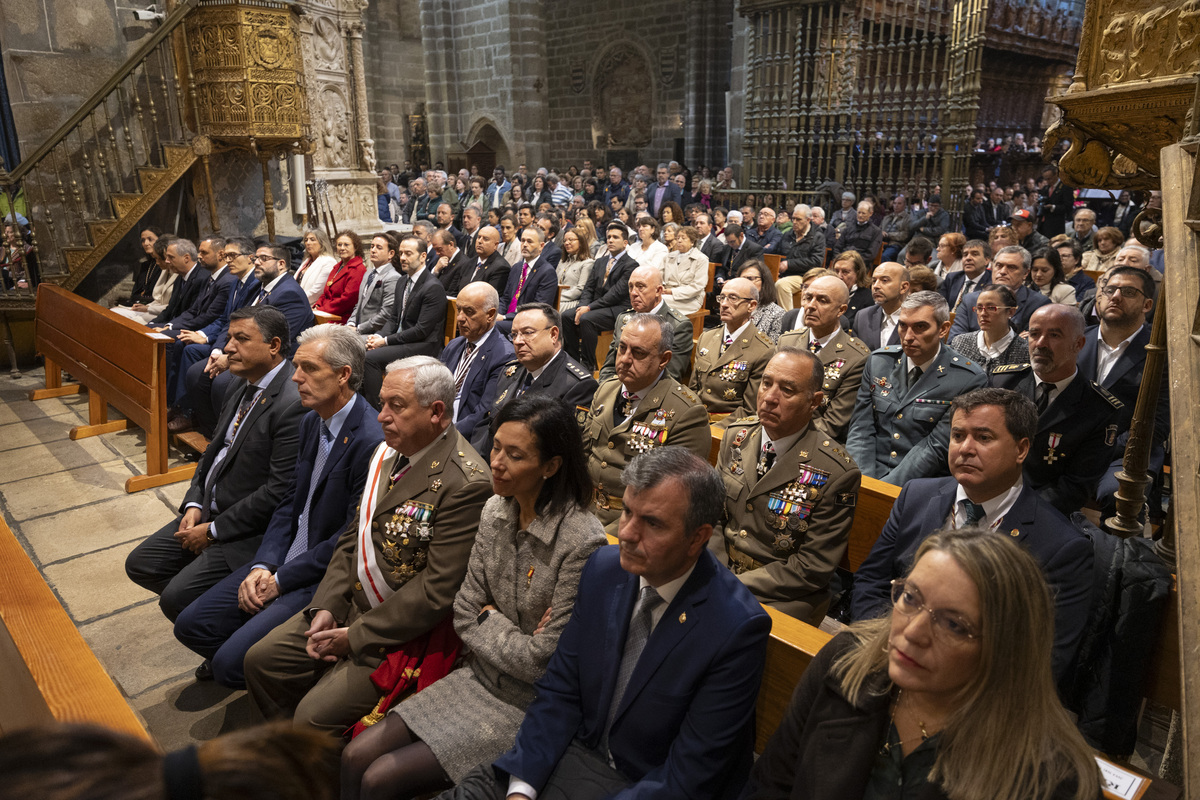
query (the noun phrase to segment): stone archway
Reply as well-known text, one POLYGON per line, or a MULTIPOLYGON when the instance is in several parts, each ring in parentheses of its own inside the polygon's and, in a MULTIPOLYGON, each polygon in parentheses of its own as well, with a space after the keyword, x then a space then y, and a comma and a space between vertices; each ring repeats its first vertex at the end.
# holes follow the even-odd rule
POLYGON ((490 179, 492 169, 498 164, 503 166, 510 174, 517 166, 512 162, 511 151, 504 137, 490 120, 482 119, 475 123, 468 138, 467 155, 477 155, 480 174, 490 179), (490 165, 485 169, 484 160, 490 160, 490 165))

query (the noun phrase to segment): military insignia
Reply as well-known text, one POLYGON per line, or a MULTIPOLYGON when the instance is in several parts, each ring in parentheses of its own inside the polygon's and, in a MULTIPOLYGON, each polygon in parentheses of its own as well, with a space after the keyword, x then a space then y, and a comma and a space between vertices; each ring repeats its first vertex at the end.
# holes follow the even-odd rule
POLYGON ((707 355, 709 351, 708 348, 701 348, 699 351, 698 355, 703 356, 707 355))
POLYGON ((799 458, 803 460, 808 459, 810 456, 809 451, 805 450, 801 450, 798 455, 799 458))
POLYGON ((390 568, 392 577, 406 581, 423 569, 427 560, 427 553, 424 546, 413 553, 406 550, 412 546, 415 538, 420 545, 426 545, 432 541, 433 534, 431 526, 435 511, 432 505, 415 501, 410 501, 399 506, 394 510, 391 520, 384 525, 383 559, 390 568))
POLYGON ((944 373, 945 369, 943 365, 939 365, 936 370, 940 373, 944 373))
POLYGON ((1049 449, 1043 460, 1049 464, 1053 464, 1057 460, 1063 456, 1056 454, 1055 450, 1061 441, 1062 437, 1062 433, 1050 433, 1048 441, 1049 449))
POLYGON ((517 366, 513 365, 508 367, 505 371, 505 377, 511 377, 516 373, 517 366))
POLYGON ((588 408, 584 406, 576 406, 575 416, 577 423, 581 426, 586 424, 589 412, 588 408))
POLYGON ((681 613, 678 619, 680 623, 685 623, 687 618, 686 612, 682 613, 681 613))
POLYGON ((856 494, 852 492, 848 492, 846 493, 838 493, 835 497, 835 505, 847 507, 856 507, 856 494))
POLYGON ((737 432, 732 443, 733 447, 737 448, 741 446, 748 436, 751 430, 747 428, 743 428, 737 432))
POLYGON ((501 404, 507 396, 509 390, 506 388, 500 395, 495 402, 496 406, 497 405, 501 404))
POLYGON ((604 404, 593 406, 592 411, 593 415, 598 416, 602 415, 604 408, 604 404))
POLYGON ((784 533, 777 533, 774 538, 773 545, 776 550, 783 552, 789 552, 796 546, 793 538, 790 534, 784 533))
POLYGON ((432 469, 436 469, 440 464, 440 462, 435 460, 435 461, 431 462, 430 468, 432 469))
POLYGON ((1117 424, 1106 426, 1105 433, 1105 444, 1110 447, 1114 445, 1117 435, 1117 424))
POLYGON ((732 389, 726 389, 723 393, 723 399, 728 400, 732 400, 736 399, 736 390, 732 389))
POLYGON ((436 479, 431 485, 430 488, 432 492, 437 493, 440 489, 442 485, 442 481, 440 479, 436 479))
POLYGON ((464 460, 463 465, 469 470, 471 474, 478 473, 482 474, 485 471, 481 469, 471 460, 464 460))

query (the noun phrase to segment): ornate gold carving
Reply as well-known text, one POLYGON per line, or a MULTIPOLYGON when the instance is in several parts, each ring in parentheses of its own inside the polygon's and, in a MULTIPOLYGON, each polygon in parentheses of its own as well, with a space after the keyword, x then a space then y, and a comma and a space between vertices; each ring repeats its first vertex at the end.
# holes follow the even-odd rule
POLYGON ((1098 0, 1089 4, 1085 21, 1085 39, 1091 40, 1086 47, 1081 47, 1077 82, 1084 88, 1092 89, 1138 81, 1190 74, 1200 69, 1200 0, 1186 0, 1182 2, 1165 2, 1161 0, 1098 0))

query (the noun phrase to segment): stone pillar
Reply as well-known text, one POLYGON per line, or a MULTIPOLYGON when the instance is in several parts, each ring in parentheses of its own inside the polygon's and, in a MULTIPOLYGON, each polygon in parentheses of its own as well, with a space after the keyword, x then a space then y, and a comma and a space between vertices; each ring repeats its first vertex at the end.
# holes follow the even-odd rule
POLYGON ((353 82, 352 92, 356 125, 357 141, 359 148, 358 166, 365 171, 374 172, 376 164, 374 142, 370 134, 366 87, 366 81, 362 42, 364 26, 361 20, 343 24, 343 30, 349 40, 353 82))
POLYGON ((513 131, 515 140, 512 144, 513 154, 517 161, 528 165, 531 172, 536 166, 546 164, 549 157, 547 134, 549 126, 547 99, 548 86, 545 30, 541 0, 507 0, 513 82, 511 110, 513 131))
POLYGON ((735 179, 740 187, 744 185, 746 172, 745 167, 747 154, 745 132, 746 93, 748 84, 747 66, 748 50, 750 39, 750 19, 739 10, 735 14, 733 20, 733 37, 731 58, 730 87, 725 99, 727 115, 726 164, 721 166, 732 166, 735 179))
POLYGON ((457 48, 455 41, 454 11, 446 0, 421 0, 421 26, 423 46, 425 81, 425 109, 428 128, 431 164, 438 160, 445 161, 447 152, 455 148, 466 137, 468 122, 464 122, 458 92, 457 48))
POLYGON ((725 94, 729 86, 731 44, 729 40, 729 24, 733 18, 732 2, 728 0, 688 0, 686 15, 687 21, 686 108, 684 124, 685 160, 692 168, 699 164, 723 166, 726 155, 726 121, 725 94))

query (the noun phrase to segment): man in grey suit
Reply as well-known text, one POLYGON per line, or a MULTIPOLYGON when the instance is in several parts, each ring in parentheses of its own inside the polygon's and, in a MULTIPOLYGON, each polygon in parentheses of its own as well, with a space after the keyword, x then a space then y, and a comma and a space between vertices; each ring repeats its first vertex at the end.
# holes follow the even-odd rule
POLYGON ((900 307, 898 328, 901 345, 879 348, 867 358, 845 447, 864 475, 902 487, 908 479, 938 477, 948 474, 947 454, 950 440, 951 404, 956 396, 986 386, 986 375, 979 366, 940 342, 950 326, 948 305, 944 297, 930 290, 911 294, 900 307))
POLYGON ((224 346, 235 381, 229 390, 213 440, 202 457, 180 509, 182 516, 159 529, 129 553, 126 563, 127 576, 137 584, 160 595, 160 609, 173 622, 189 604, 255 555, 272 514, 292 483, 299 446, 299 423, 306 411, 292 380, 293 366, 284 356, 292 340, 284 314, 272 305, 239 308, 230 315, 229 342, 224 346))
POLYGON ((393 265, 396 261, 399 242, 391 231, 377 234, 371 239, 368 258, 368 266, 360 284, 358 300, 346 323, 350 327, 355 328, 359 334, 366 336, 377 332, 386 324, 394 299, 395 288, 400 276, 397 270, 393 265))

